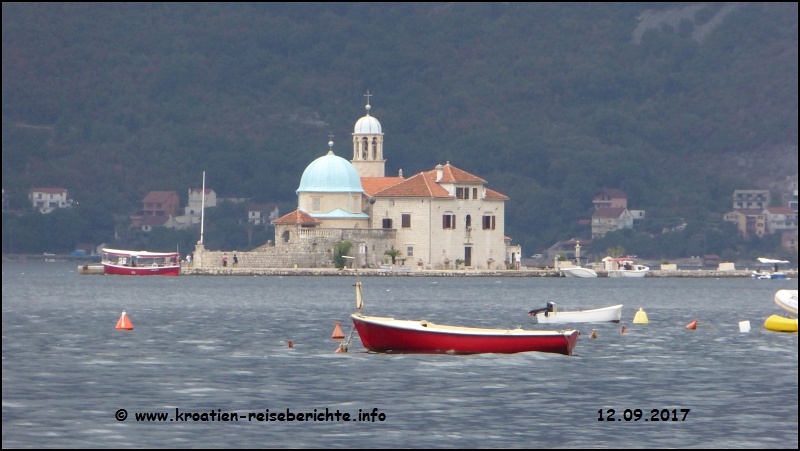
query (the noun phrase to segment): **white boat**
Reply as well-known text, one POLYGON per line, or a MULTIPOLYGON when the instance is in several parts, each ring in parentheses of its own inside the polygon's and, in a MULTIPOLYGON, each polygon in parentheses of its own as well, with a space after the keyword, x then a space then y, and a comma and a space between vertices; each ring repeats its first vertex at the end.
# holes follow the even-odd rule
POLYGON ((594 270, 578 266, 577 267, 567 268, 562 268, 561 270, 562 274, 566 277, 581 278, 596 278, 597 274, 594 270))
POLYGON ((788 312, 796 317, 798 314, 798 290, 778 290, 775 295, 774 300, 776 304, 788 312))
POLYGON ((539 323, 545 323, 549 324, 560 323, 586 323, 609 322, 619 322, 621 317, 621 312, 622 304, 596 309, 572 311, 559 311, 557 305, 553 302, 548 302, 546 308, 531 310, 528 315, 536 317, 539 323))
POLYGON ((631 257, 613 258, 607 257, 603 259, 608 273, 608 277, 612 277, 616 278, 620 277, 633 278, 642 278, 646 276, 649 271, 649 267, 644 265, 634 263, 635 258, 631 257))
POLYGON ((760 269, 752 273, 752 278, 757 279, 765 280, 774 279, 786 279, 787 277, 786 273, 779 270, 779 265, 790 263, 786 260, 779 260, 764 258, 758 258, 757 260, 761 263, 767 265, 774 265, 774 271, 772 272, 760 269))

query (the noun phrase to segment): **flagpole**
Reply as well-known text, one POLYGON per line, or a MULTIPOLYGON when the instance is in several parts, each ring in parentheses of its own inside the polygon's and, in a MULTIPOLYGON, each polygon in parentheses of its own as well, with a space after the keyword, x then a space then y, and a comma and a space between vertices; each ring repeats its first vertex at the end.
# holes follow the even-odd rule
POLYGON ((205 186, 205 171, 203 171, 202 193, 201 204, 201 227, 200 244, 203 244, 204 224, 204 208, 205 186))

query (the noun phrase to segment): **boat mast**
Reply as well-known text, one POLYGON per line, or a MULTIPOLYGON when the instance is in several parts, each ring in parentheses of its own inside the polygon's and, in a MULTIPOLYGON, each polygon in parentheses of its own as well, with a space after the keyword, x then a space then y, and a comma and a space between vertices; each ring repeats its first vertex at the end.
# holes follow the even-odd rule
POLYGON ((204 224, 204 206, 205 184, 205 171, 203 171, 202 193, 201 202, 201 229, 200 244, 203 244, 204 224))

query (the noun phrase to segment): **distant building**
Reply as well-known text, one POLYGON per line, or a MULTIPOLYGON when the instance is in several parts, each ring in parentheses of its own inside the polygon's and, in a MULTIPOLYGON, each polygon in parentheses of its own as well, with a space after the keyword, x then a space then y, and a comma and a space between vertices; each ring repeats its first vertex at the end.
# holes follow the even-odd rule
POLYGON ((593 202, 595 209, 608 208, 620 208, 627 209, 627 196, 622 190, 606 188, 594 196, 593 202))
POLYGON ((29 198, 33 207, 37 209, 44 214, 49 213, 57 208, 64 208, 71 207, 73 202, 72 198, 68 196, 66 188, 32 188, 29 192, 29 198))
POLYGON ((734 210, 724 215, 723 220, 735 223, 740 234, 745 237, 751 236, 753 233, 757 236, 763 236, 766 232, 766 216, 762 210, 734 210))
POLYGON ((200 223, 201 215, 204 201, 204 207, 217 207, 217 196, 214 190, 209 188, 205 189, 205 200, 203 201, 203 192, 202 188, 188 189, 188 204, 184 209, 184 227, 190 225, 200 223))
POLYGON ((142 200, 144 216, 153 216, 164 217, 175 216, 179 205, 179 197, 176 191, 152 191, 142 200))
POLYGON ((248 204, 248 221, 256 225, 264 223, 268 223, 280 217, 277 205, 273 203, 266 204, 248 204))
POLYGON ((771 196, 769 190, 735 190, 733 196, 733 210, 757 210, 762 211, 770 205, 771 196))
POLYGON ((798 233, 796 230, 793 232, 786 232, 782 233, 781 246, 785 249, 791 251, 798 252, 798 233))
POLYGON ((763 210, 766 221, 766 231, 770 234, 779 233, 798 230, 798 216, 797 212, 788 207, 770 207, 763 210))
POLYGON ((794 189, 792 197, 789 199, 788 203, 788 207, 791 208, 796 214, 798 211, 798 189, 794 189))
POLYGON ((617 230, 628 228, 632 228, 633 224, 633 216, 627 208, 617 207, 601 207, 596 210, 592 217, 592 239, 602 238, 606 233, 617 230))
POLYGON ((633 220, 640 220, 645 218, 645 210, 630 210, 633 220))

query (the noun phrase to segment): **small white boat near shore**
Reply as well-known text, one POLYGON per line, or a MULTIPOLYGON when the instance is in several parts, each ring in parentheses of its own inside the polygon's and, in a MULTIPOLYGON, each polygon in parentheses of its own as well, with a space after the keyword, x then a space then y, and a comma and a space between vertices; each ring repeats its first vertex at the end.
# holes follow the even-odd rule
POLYGON ((592 269, 577 266, 570 268, 562 268, 561 270, 562 274, 566 277, 579 278, 598 278, 597 273, 592 269))
POLYGON ((547 324, 564 323, 579 323, 620 322, 622 304, 601 308, 587 310, 569 311, 559 311, 555 302, 548 302, 545 308, 531 310, 528 315, 536 317, 539 323, 547 324))
POLYGON ((642 278, 646 276, 649 271, 649 267, 644 265, 634 263, 635 258, 630 257, 616 258, 607 257, 603 259, 608 273, 608 277, 615 278, 625 277, 626 278, 642 278))

